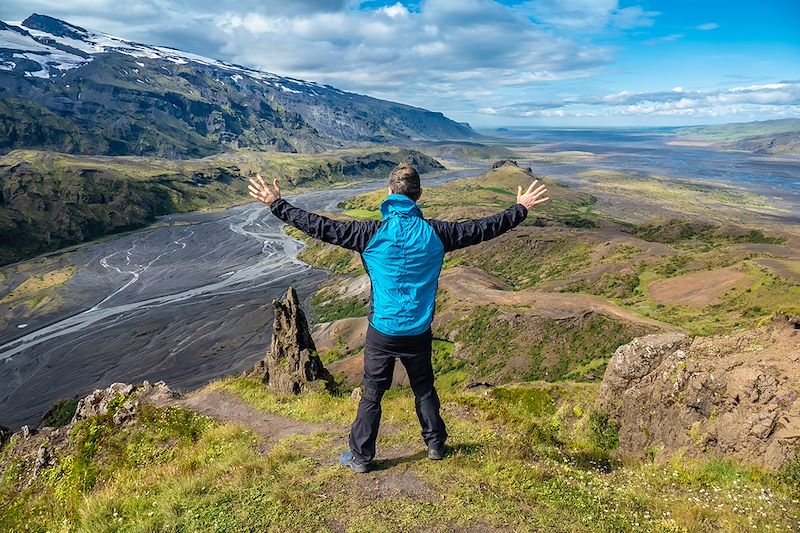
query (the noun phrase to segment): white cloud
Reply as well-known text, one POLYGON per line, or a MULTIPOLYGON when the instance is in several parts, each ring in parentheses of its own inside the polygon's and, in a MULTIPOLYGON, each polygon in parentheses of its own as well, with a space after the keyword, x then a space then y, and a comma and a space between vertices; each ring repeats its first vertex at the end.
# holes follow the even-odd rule
POLYGON ((463 101, 465 94, 485 94, 495 88, 585 77, 612 60, 612 49, 559 34, 531 21, 520 12, 490 0, 427 0, 412 12, 399 3, 374 9, 353 9, 275 17, 261 13, 224 14, 216 23, 216 28, 224 34, 224 52, 235 62, 279 73, 331 84, 341 88, 439 109, 442 101, 456 97, 463 101))
POLYGON ((696 26, 696 30, 707 31, 714 30, 719 28, 720 27, 718 23, 712 22, 708 22, 710 23, 706 23, 696 26))
POLYGON ((765 113, 771 115, 797 114, 800 109, 800 81, 734 87, 715 91, 688 91, 679 86, 669 91, 651 92, 641 92, 623 91, 599 97, 566 99, 560 102, 526 102, 500 107, 492 107, 489 114, 516 117, 586 116, 588 111, 597 116, 633 115, 721 117, 747 113, 765 113))
POLYGON ((650 39, 643 41, 643 44, 651 46, 663 43, 670 42, 680 39, 685 35, 679 34, 670 34, 650 39))

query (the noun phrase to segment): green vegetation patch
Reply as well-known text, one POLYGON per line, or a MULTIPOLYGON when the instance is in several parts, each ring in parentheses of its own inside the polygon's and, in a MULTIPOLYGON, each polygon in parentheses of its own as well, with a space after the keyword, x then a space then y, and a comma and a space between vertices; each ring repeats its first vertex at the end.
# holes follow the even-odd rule
POLYGON ((552 237, 540 237, 532 234, 518 235, 503 235, 497 239, 484 245, 460 250, 453 252, 452 257, 461 264, 478 268, 502 280, 513 290, 520 290, 538 286, 544 281, 562 279, 593 265, 592 255, 595 248, 591 243, 577 241, 574 236, 552 237))
POLYGON ((699 241, 709 246, 722 244, 743 243, 754 243, 781 244, 785 239, 778 237, 767 236, 761 230, 719 226, 713 224, 689 220, 672 219, 667 221, 655 221, 640 225, 635 228, 634 234, 647 241, 675 244, 690 240, 699 241))
POLYGON ((368 303, 359 298, 347 297, 332 297, 330 291, 319 291, 312 297, 311 302, 316 318, 316 322, 328 322, 342 319, 366 316, 368 312, 368 303))
MULTIPOLYGON (((474 213, 488 211, 495 212, 508 208, 516 202, 517 186, 528 187, 534 179, 524 170, 514 165, 505 165, 480 176, 456 180, 440 186, 427 188, 423 185, 423 194, 418 203, 427 218, 437 218, 452 212, 458 212, 457 218, 475 218, 474 213)), ((552 220, 576 227, 586 226, 593 227, 595 218, 590 209, 597 199, 587 194, 578 192, 545 177, 537 177, 540 183, 547 183, 551 201, 536 207, 535 217, 529 217, 526 223, 533 224, 540 220, 552 220)), ((386 197, 386 190, 379 190, 349 198, 338 204, 342 208, 367 216, 372 216, 379 211, 380 204, 386 197)))
POLYGON ((360 275, 365 273, 360 257, 356 252, 322 242, 312 238, 296 228, 286 225, 285 233, 306 243, 304 249, 298 254, 298 258, 304 262, 315 267, 330 270, 335 273, 345 275, 360 275))
POLYGON ((519 311, 515 312, 494 306, 480 306, 464 313, 446 325, 444 329, 456 331, 455 340, 462 345, 461 356, 468 360, 470 373, 479 379, 524 380, 559 380, 567 377, 580 378, 574 372, 582 366, 594 372, 600 372, 605 365, 597 365, 597 360, 608 361, 617 347, 646 332, 643 327, 626 323, 593 313, 570 320, 557 320, 519 311))

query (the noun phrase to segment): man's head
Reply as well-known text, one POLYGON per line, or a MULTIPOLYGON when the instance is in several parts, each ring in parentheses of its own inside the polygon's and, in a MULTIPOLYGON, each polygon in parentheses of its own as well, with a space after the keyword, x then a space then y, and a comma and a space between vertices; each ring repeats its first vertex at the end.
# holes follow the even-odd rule
POLYGON ((406 196, 416 202, 421 195, 421 187, 419 174, 413 165, 405 163, 399 165, 393 169, 389 176, 389 189, 391 194, 401 194, 406 196))

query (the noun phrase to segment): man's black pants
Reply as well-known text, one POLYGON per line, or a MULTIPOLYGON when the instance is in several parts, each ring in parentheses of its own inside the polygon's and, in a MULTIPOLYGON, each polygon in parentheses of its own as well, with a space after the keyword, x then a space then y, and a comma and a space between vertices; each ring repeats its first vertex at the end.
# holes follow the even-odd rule
POLYGON ((440 412, 440 401, 434 386, 434 378, 431 359, 432 355, 432 333, 430 329, 420 335, 406 336, 389 336, 381 333, 369 325, 366 334, 364 356, 363 394, 359 404, 356 418, 352 425, 349 440, 350 448, 356 460, 365 463, 372 461, 376 452, 376 442, 381 416, 381 400, 385 392, 390 388, 395 364, 395 357, 399 358, 406 369, 415 398, 415 408, 422 430, 422 436, 427 446, 442 445, 448 436, 440 412))

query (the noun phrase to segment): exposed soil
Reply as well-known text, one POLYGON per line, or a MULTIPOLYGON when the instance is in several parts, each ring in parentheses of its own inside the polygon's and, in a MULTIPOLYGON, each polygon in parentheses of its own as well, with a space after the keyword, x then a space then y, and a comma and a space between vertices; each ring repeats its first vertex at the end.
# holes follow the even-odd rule
POLYGON ((692 273, 655 281, 648 288, 649 297, 656 303, 665 304, 681 304, 693 307, 704 307, 720 303, 720 296, 732 288, 742 289, 747 287, 747 275, 743 272, 729 267, 714 270, 692 273))
POLYGON ((756 258, 755 262, 772 270, 778 275, 795 281, 800 283, 800 261, 796 260, 792 260, 771 258, 756 258))
POLYGON ((338 345, 340 354, 345 355, 349 355, 359 350, 364 344, 365 335, 367 327, 367 317, 359 317, 355 318, 349 318, 318 324, 313 328, 312 335, 315 344, 319 353, 324 354, 334 349, 338 345))

